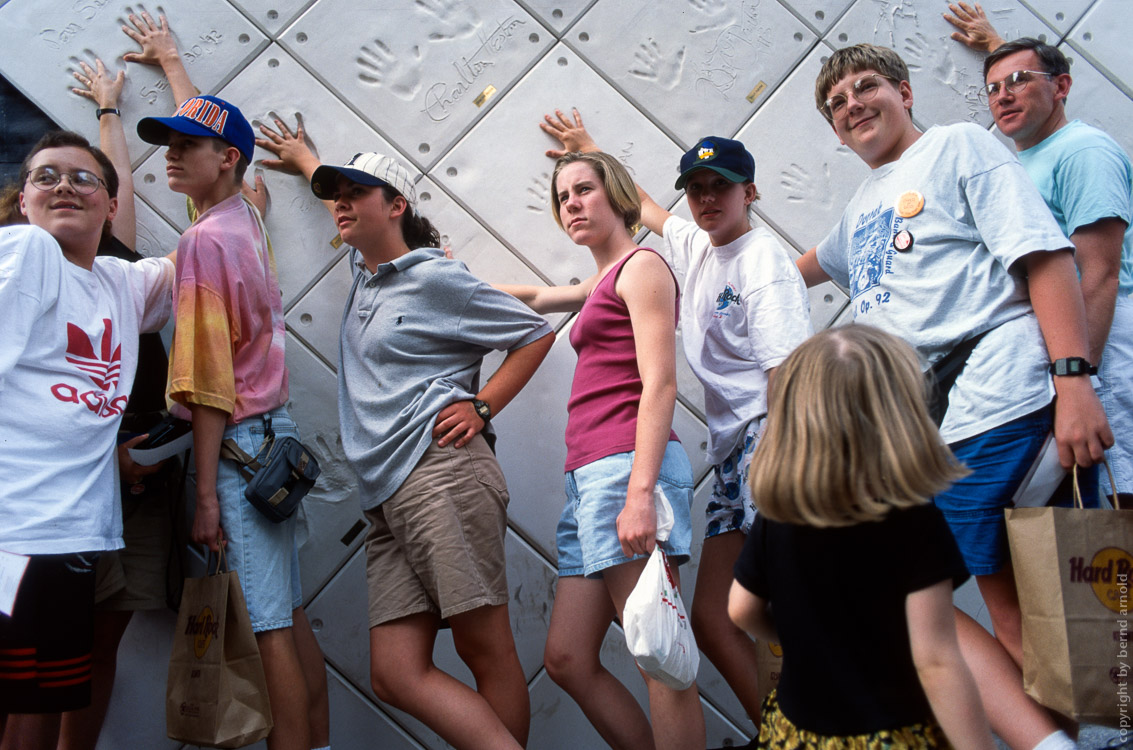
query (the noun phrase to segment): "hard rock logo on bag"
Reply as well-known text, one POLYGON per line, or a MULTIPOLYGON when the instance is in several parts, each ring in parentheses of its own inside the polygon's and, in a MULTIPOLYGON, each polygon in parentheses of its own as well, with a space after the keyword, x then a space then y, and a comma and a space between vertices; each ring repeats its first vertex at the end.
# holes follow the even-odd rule
POLYGON ((1109 609, 1118 613, 1122 608, 1120 591, 1124 589, 1127 593, 1133 566, 1133 555, 1122 549, 1114 547, 1106 547, 1097 552, 1089 562, 1082 555, 1069 558, 1069 582, 1089 584, 1100 602, 1109 609))
POLYGON ((188 636, 194 636, 193 647, 196 658, 203 658, 209 647, 213 638, 218 636, 220 623, 214 615, 210 607, 206 606, 201 609, 200 615, 190 615, 184 634, 188 636))

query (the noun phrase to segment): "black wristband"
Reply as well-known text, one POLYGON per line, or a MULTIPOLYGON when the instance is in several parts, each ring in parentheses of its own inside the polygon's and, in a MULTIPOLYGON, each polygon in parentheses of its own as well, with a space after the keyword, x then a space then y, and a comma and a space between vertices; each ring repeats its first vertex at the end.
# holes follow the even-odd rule
POLYGON ((96 111, 96 118, 100 120, 103 116, 107 114, 112 114, 121 117, 119 109, 115 108, 98 108, 96 111))
POLYGON ((1088 376, 1097 374, 1097 368, 1083 357, 1068 357, 1058 359, 1052 362, 1049 367, 1050 374, 1057 376, 1088 376))

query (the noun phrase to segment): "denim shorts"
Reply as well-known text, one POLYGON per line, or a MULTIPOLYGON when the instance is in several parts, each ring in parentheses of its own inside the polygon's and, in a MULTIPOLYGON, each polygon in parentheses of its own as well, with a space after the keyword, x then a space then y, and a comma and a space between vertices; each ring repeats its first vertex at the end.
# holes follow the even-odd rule
MULTIPOLYGON (((291 627, 293 609, 301 606, 302 600, 297 551, 295 543, 295 516, 280 523, 271 522, 245 498, 244 493, 247 484, 234 461, 221 459, 218 465, 217 491, 220 508, 220 522, 228 543, 225 549, 228 568, 237 572, 247 605, 253 631, 260 632, 291 627)), ((249 417, 237 424, 226 426, 223 438, 233 438, 240 448, 250 455, 256 455, 265 437, 265 417, 271 417, 271 427, 277 438, 290 437, 299 439, 298 431, 286 408, 281 406, 265 415, 249 417)))
MULTIPOLYGON (((1052 430, 1053 406, 1048 406, 975 436, 954 443, 949 446, 959 462, 965 465, 972 473, 958 480, 947 490, 933 498, 933 502, 942 512, 957 542, 966 566, 972 575, 991 575, 1001 570, 1009 557, 1004 510, 1011 506, 1014 495, 1052 430)), ((1097 506, 1097 471, 1094 467, 1079 473, 1079 483, 1087 506, 1097 506)), ((1072 503, 1069 476, 1056 491, 1048 505, 1067 506, 1072 503)))
MULTIPOLYGON (((567 500, 558 524, 556 535, 559 576, 583 575, 593 578, 601 578, 601 570, 647 556, 627 557, 623 554, 617 533, 616 520, 625 505, 634 451, 604 457, 566 473, 565 478, 567 500)), ((673 509, 674 527, 668 540, 661 545, 673 564, 680 565, 689 560, 692 534, 690 513, 693 484, 691 465, 680 442, 670 441, 667 445, 658 480, 673 509)))

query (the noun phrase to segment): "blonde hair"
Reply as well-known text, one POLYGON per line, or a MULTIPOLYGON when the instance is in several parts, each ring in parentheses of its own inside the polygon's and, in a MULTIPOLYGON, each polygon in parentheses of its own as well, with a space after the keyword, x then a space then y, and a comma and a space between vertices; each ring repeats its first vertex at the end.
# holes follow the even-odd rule
POLYGON ((891 49, 873 44, 863 43, 839 49, 824 63, 816 80, 815 91, 816 107, 828 122, 833 122, 825 110, 825 103, 831 89, 846 75, 867 70, 873 70, 891 79, 893 85, 897 86, 900 82, 909 80, 909 73, 907 65, 899 55, 891 49))
POLYGON ((558 177, 563 168, 572 163, 585 162, 595 170, 602 182, 611 208, 621 217, 628 233, 633 234, 639 226, 641 214, 641 203, 635 184, 623 165, 615 157, 603 152, 568 152, 558 159, 553 172, 551 183, 551 196, 554 218, 560 229, 564 229, 560 214, 560 202, 556 186, 558 177))
POLYGON ((750 484, 758 510, 771 520, 820 527, 843 526, 882 519, 891 509, 922 504, 967 473, 943 442, 926 409, 926 385, 915 351, 900 339, 868 325, 851 325, 818 333, 799 346, 774 373, 766 430, 752 458, 750 484))

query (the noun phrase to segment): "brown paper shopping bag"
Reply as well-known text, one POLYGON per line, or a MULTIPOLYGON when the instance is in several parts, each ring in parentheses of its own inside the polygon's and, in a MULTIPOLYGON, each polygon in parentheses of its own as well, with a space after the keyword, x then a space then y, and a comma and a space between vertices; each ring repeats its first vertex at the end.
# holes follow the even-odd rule
POLYGON ((243 747, 266 737, 273 727, 263 667, 236 571, 219 572, 223 562, 222 550, 216 574, 185 580, 168 672, 166 703, 167 734, 170 738, 196 745, 221 748, 243 747))
POLYGON ((758 639, 756 643, 759 699, 761 704, 770 692, 778 686, 782 662, 782 647, 777 643, 758 639))
POLYGON ((1131 695, 1129 614, 1131 578, 1133 567, 1133 510, 1082 509, 1078 508, 1035 507, 1006 510, 1008 535, 1022 615, 1023 674, 1025 691, 1043 705, 1078 720, 1116 726, 1133 718, 1131 695))

